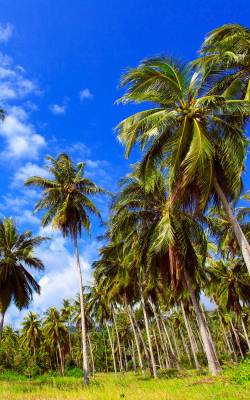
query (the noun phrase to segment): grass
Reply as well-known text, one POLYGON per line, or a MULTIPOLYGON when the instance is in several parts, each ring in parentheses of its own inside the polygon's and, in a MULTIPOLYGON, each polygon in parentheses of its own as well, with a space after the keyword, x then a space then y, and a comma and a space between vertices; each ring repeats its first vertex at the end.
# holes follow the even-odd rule
POLYGON ((44 375, 34 379, 28 379, 28 378, 7 373, 0 374, 0 399, 3 400, 117 400, 123 399, 128 400, 217 400, 250 400, 250 382, 242 384, 237 384, 232 378, 232 372, 213 378, 206 375, 198 375, 193 372, 186 372, 178 377, 161 377, 155 381, 148 376, 144 377, 130 373, 124 375, 120 374, 116 377, 111 373, 106 374, 102 373, 96 375, 95 379, 91 379, 89 387, 83 387, 81 378, 67 376, 64 377, 44 375))

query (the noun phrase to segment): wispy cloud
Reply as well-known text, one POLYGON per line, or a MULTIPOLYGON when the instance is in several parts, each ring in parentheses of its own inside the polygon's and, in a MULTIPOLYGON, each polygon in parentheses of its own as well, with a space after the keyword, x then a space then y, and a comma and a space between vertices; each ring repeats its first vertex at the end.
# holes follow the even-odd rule
POLYGON ((89 88, 85 88, 81 90, 79 94, 80 100, 80 101, 89 100, 93 98, 94 97, 92 93, 89 88))
POLYGON ((66 113, 67 105, 65 104, 61 105, 57 104, 51 104, 49 107, 50 111, 55 115, 60 115, 61 113, 61 115, 66 113))
POLYGON ((47 178, 49 177, 49 173, 48 170, 38 165, 31 162, 27 162, 27 163, 19 168, 16 172, 13 179, 12 184, 15 188, 15 186, 23 185, 26 180, 27 179, 32 176, 41 176, 47 178))
POLYGON ((12 36, 13 30, 13 26, 9 23, 5 23, 7 24, 0 24, 0 42, 7 42, 10 38, 12 36))

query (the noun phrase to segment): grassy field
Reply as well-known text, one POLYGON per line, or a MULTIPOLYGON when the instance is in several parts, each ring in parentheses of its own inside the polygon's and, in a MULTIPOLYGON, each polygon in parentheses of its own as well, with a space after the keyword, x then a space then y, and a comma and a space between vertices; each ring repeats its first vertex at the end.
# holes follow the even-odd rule
POLYGON ((29 379, 19 376, 4 374, 0 374, 0 400, 97 400, 117 400, 121 399, 134 400, 201 400, 250 400, 250 383, 244 384, 237 384, 228 376, 224 374, 218 378, 213 378, 203 375, 195 375, 190 372, 185 376, 170 378, 160 378, 155 381, 148 377, 135 376, 131 373, 127 373, 116 377, 112 374, 97 374, 94 380, 92 379, 88 388, 83 387, 80 378, 70 377, 54 377, 46 375, 35 379, 29 379))

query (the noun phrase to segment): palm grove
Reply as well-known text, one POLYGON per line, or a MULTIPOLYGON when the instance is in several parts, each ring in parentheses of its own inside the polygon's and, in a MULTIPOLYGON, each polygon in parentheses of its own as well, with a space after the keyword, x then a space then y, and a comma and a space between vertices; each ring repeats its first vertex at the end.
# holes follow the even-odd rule
POLYGON ((50 178, 32 177, 25 184, 41 189, 41 197, 35 207, 35 212, 42 211, 42 226, 51 225, 73 241, 80 292, 74 300, 65 299, 61 309, 49 308, 43 317, 29 311, 18 332, 7 326, 3 327, 5 314, 12 300, 20 310, 31 302, 33 291, 39 292, 39 285, 29 271, 30 267, 40 270, 45 266, 34 256, 34 249, 48 238, 34 236, 29 232, 19 233, 13 219, 4 219, 0 225, 0 304, 2 316, 0 330, 0 366, 30 375, 55 370, 65 373, 65 368, 78 367, 83 369, 85 384, 89 379, 89 370, 123 372, 131 369, 143 373, 148 370, 155 379, 164 370, 190 368, 202 369, 208 366, 209 373, 216 375, 227 361, 235 364, 250 351, 249 328, 250 278, 249 207, 236 207, 240 197, 250 200, 249 193, 243 194, 242 175, 244 171, 248 145, 246 128, 250 111, 250 30, 238 25, 226 25, 210 32, 201 47, 199 56, 193 63, 187 65, 171 58, 161 57, 147 59, 123 75, 121 83, 124 92, 118 103, 143 104, 139 111, 120 122, 117 128, 118 139, 125 147, 127 158, 133 148, 140 149, 141 158, 121 181, 119 192, 112 196, 110 215, 102 241, 98 260, 93 263, 93 285, 86 287, 82 278, 78 242, 83 232, 90 232, 90 214, 100 215, 92 197, 106 192, 85 176, 85 163, 75 164, 66 153, 54 158, 48 157, 50 178), (202 292, 214 305, 213 311, 206 311, 201 301, 202 292))

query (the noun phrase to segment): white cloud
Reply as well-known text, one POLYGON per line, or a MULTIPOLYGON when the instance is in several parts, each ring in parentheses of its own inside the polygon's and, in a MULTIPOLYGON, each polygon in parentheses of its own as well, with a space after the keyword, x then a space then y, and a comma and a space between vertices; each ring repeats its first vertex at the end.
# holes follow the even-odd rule
POLYGON ((49 108, 52 113, 56 115, 65 114, 67 106, 65 105, 67 104, 62 105, 56 104, 51 104, 49 108))
POLYGON ((87 100, 87 99, 91 99, 93 98, 93 94, 91 92, 89 88, 85 88, 81 90, 79 94, 81 102, 82 101, 87 100))
POLYGON ((46 144, 45 138, 36 132, 34 126, 28 123, 21 120, 18 116, 14 114, 9 114, 5 119, 0 125, 0 135, 4 138, 6 147, 0 156, 13 159, 27 158, 25 159, 36 159, 38 156, 39 150, 45 146, 46 144))
POLYGON ((26 180, 27 179, 32 176, 40 176, 48 178, 49 174, 48 170, 36 164, 29 162, 27 162, 27 163, 19 168, 15 174, 13 180, 13 185, 15 186, 20 184, 22 185, 26 180))
POLYGON ((13 30, 13 26, 11 24, 7 23, 5 24, 0 24, 0 42, 7 42, 10 38, 12 36, 13 30))
POLYGON ((26 209, 21 211, 21 215, 17 215, 15 218, 18 224, 23 224, 23 223, 31 225, 40 225, 40 219, 31 212, 30 210, 26 209))

